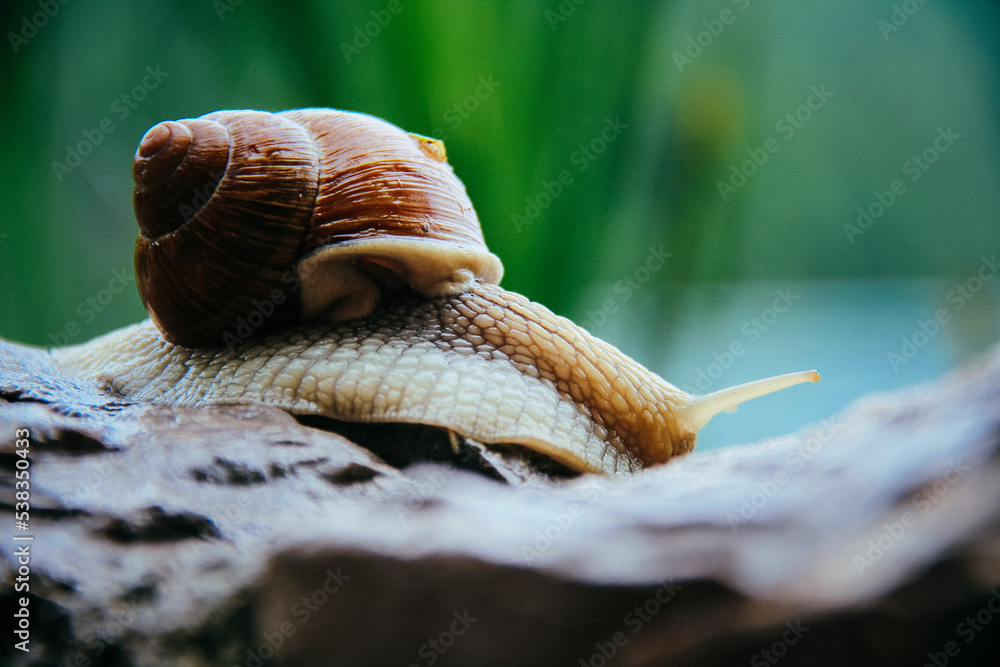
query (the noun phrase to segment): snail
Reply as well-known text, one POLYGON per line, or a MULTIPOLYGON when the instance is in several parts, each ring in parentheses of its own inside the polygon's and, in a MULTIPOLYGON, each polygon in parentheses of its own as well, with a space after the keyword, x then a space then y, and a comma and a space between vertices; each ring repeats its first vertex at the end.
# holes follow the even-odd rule
POLYGON ((299 109, 279 113, 239 110, 156 124, 142 137, 134 160, 134 206, 140 229, 135 252, 136 282, 150 319, 78 346, 55 349, 50 353, 66 374, 95 379, 134 401, 181 405, 263 403, 297 414, 318 414, 344 421, 423 423, 488 444, 520 444, 579 472, 630 473, 692 450, 699 430, 715 415, 752 398, 819 377, 816 371, 791 373, 696 397, 681 391, 608 344, 541 305, 499 287, 503 264, 486 247, 476 214, 463 186, 448 164, 443 144, 365 114, 325 109, 299 109))

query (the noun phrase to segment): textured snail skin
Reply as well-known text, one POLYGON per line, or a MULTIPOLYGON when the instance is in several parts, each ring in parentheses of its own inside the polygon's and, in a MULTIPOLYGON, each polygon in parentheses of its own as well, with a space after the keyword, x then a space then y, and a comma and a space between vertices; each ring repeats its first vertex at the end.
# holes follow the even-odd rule
POLYGON ((410 299, 388 305, 366 319, 334 325, 301 326, 236 349, 191 349, 171 345, 146 321, 78 347, 54 350, 55 359, 66 372, 108 380, 112 388, 132 400, 179 405, 203 405, 215 403, 265 403, 297 413, 321 414, 341 420, 410 422, 437 425, 487 443, 517 443, 533 448, 578 471, 629 472, 689 449, 694 439, 670 428, 671 403, 664 401, 665 415, 649 410, 646 404, 671 392, 669 385, 637 388, 639 367, 609 345, 589 346, 583 331, 535 303, 494 286, 478 285, 470 292, 432 300, 410 299), (616 411, 628 419, 615 419, 616 411))
MULTIPOLYGON (((713 415, 766 391, 757 391, 708 404, 677 389, 614 348, 537 303, 493 285, 477 283, 467 292, 428 300, 416 296, 387 304, 367 318, 338 324, 304 325, 234 348, 184 348, 167 342, 148 320, 79 346, 55 349, 51 354, 65 373, 106 382, 115 391, 135 401, 188 406, 252 403, 273 405, 297 414, 319 414, 346 421, 419 423, 440 426, 482 442, 521 444, 581 472, 628 473, 692 450, 698 429, 713 415)), ((767 391, 819 377, 813 372, 763 381, 776 384, 767 391)))

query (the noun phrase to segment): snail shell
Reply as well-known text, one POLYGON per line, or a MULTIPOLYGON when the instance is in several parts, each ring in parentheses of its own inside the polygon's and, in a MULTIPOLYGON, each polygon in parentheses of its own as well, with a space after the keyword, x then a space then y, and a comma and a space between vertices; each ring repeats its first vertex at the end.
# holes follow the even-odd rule
POLYGON ((276 114, 242 110, 216 112, 200 118, 163 122, 152 127, 141 140, 134 163, 134 207, 141 232, 135 244, 136 281, 147 312, 169 341, 188 346, 219 345, 266 302, 275 309, 255 329, 264 331, 323 316, 335 321, 367 316, 385 294, 404 286, 426 296, 457 292, 474 280, 497 284, 504 272, 500 260, 487 249, 476 214, 463 186, 447 163, 442 142, 411 134, 370 115, 325 109, 299 109, 276 114))
POLYGON ((64 373, 99 379, 132 400, 181 405, 265 402, 299 414, 317 414, 348 421, 398 421, 436 425, 486 443, 508 443, 529 447, 581 472, 630 473, 692 450, 699 430, 717 413, 777 389, 820 378, 815 371, 778 376, 698 397, 683 392, 606 343, 539 304, 495 285, 503 272, 499 260, 486 249, 472 205, 445 160, 443 146, 362 114, 311 109, 272 114, 250 111, 217 112, 200 119, 161 123, 146 133, 135 158, 135 208, 142 232, 136 244, 137 283, 152 319, 79 346, 51 351, 64 373), (301 279, 301 296, 269 319, 273 334, 223 346, 227 330, 283 284, 301 279), (194 192, 212 192, 194 216, 181 211, 194 192))

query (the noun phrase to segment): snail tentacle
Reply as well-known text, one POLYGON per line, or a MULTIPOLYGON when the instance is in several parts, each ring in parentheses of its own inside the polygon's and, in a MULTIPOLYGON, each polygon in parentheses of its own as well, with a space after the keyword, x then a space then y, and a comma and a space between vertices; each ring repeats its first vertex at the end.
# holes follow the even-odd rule
POLYGON ((702 428, 715 416, 724 411, 733 413, 739 405, 749 400, 804 382, 819 382, 820 376, 816 370, 809 370, 753 381, 721 390, 705 395, 693 398, 680 409, 680 418, 686 425, 687 429, 696 432, 702 428))

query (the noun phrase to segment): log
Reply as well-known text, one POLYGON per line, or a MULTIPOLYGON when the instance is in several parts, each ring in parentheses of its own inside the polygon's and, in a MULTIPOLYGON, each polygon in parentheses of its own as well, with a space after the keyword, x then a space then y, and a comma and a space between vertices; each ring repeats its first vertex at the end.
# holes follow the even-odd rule
POLYGON ((268 407, 177 408, 129 403, 101 386, 62 377, 46 352, 0 341, 0 489, 8 536, 2 540, 0 602, 9 624, 22 596, 29 595, 30 654, 16 649, 13 633, 3 633, 4 664, 127 665, 731 665, 855 665, 988 664, 1000 653, 1000 348, 935 382, 887 394, 866 396, 840 413, 788 436, 681 458, 632 476, 576 475, 524 452, 464 441, 455 453, 446 434, 415 426, 361 426, 293 416, 268 407), (27 532, 15 529, 16 430, 30 431, 30 523, 27 532), (30 592, 14 591, 19 566, 16 549, 30 543, 30 592))

